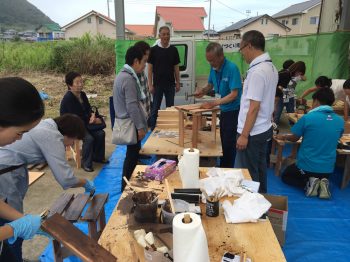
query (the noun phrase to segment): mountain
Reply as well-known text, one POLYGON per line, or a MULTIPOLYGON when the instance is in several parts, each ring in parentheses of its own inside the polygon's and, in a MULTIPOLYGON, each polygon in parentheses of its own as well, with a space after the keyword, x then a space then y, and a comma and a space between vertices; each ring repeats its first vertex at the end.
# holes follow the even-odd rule
POLYGON ((15 29, 19 31, 24 30, 33 30, 41 24, 54 23, 52 20, 32 4, 25 0, 0 0, 0 31, 3 31, 7 29, 15 29))

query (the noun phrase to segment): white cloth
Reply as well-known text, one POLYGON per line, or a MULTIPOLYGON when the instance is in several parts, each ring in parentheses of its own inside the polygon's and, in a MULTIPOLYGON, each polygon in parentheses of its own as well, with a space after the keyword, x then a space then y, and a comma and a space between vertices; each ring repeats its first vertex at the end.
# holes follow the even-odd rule
POLYGON ((345 101, 345 98, 346 96, 343 90, 343 86, 346 80, 342 79, 332 79, 332 83, 331 88, 333 91, 335 96, 335 100, 338 100, 345 101))
POLYGON ((235 200, 232 205, 230 201, 225 200, 222 205, 224 212, 225 218, 227 223, 236 223, 255 222, 265 213, 268 211, 271 206, 270 202, 264 198, 264 196, 258 193, 253 193, 245 192, 239 199, 235 200))
POLYGON ((203 179, 199 180, 199 187, 205 190, 208 196, 213 196, 215 192, 219 192, 220 190, 224 190, 223 196, 227 195, 230 196, 235 195, 239 195, 243 194, 246 190, 241 187, 241 183, 244 178, 243 174, 241 170, 224 170, 217 168, 210 168, 207 173, 208 177, 203 179))
MULTIPOLYGON (((57 182, 65 189, 75 186, 79 182, 78 178, 74 176, 74 172, 66 160, 65 155, 65 147, 63 143, 64 136, 59 132, 56 124, 53 119, 44 119, 36 127, 23 135, 22 139, 10 145, 0 148, 0 169, 15 165, 28 164, 34 164, 47 162, 57 182)), ((0 197, 7 198, 8 204, 21 212, 23 208, 23 199, 28 188, 28 171, 26 167, 22 167, 7 173, 0 176, 0 197)))
POLYGON ((274 103, 276 88, 278 81, 278 72, 272 62, 267 62, 271 59, 267 52, 254 59, 251 63, 247 73, 247 77, 244 82, 243 93, 241 97, 239 117, 238 118, 238 127, 237 129, 238 133, 242 133, 247 116, 250 104, 250 100, 259 101, 260 103, 260 108, 254 125, 250 132, 250 135, 257 135, 269 130, 272 124, 271 123, 272 114, 274 109, 274 103))

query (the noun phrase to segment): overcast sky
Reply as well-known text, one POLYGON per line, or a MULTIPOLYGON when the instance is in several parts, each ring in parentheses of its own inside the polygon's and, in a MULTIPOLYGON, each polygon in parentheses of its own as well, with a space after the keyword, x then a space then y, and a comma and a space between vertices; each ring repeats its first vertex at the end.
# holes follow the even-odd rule
MULTIPOLYGON (((238 21, 247 17, 246 11, 250 10, 250 16, 262 15, 266 13, 272 15, 289 6, 298 3, 303 2, 303 0, 276 0, 272 1, 256 0, 212 0, 211 19, 211 28, 218 30, 222 29, 238 21)), ((29 1, 53 20, 63 26, 69 23, 79 17, 93 10, 108 16, 108 9, 107 0, 61 0, 57 1, 51 0, 27 0, 29 1)), ((154 24, 156 6, 200 6, 204 7, 208 15, 205 21, 205 28, 208 28, 209 6, 209 0, 125 0, 125 20, 126 24, 154 24)), ((110 16, 114 20, 114 0, 109 0, 110 16)))

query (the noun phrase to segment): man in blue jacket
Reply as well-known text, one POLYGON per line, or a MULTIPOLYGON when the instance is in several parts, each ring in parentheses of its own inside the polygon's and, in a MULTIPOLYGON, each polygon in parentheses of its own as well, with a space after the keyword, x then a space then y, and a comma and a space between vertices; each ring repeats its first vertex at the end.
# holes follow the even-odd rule
POLYGON ((206 58, 211 67, 207 85, 203 88, 195 93, 196 97, 201 97, 209 92, 214 88, 216 99, 212 102, 207 102, 202 105, 203 108, 212 108, 219 105, 221 110, 220 115, 220 132, 223 154, 220 165, 221 167, 232 168, 234 164, 236 152, 235 146, 237 130, 237 124, 240 105, 240 100, 242 92, 242 84, 239 70, 236 65, 225 58, 222 46, 218 43, 212 42, 208 44, 206 51, 206 58))
POLYGON ((332 105, 335 99, 332 89, 328 88, 323 88, 313 94, 313 109, 301 118, 291 129, 292 134, 282 135, 278 136, 279 139, 297 142, 302 136, 302 142, 297 155, 296 163, 289 166, 285 169, 282 175, 282 181, 287 184, 305 189, 306 196, 318 196, 324 199, 329 199, 331 195, 329 189, 329 177, 333 172, 336 159, 336 150, 339 138, 342 136, 344 129, 344 120, 333 111, 332 105))

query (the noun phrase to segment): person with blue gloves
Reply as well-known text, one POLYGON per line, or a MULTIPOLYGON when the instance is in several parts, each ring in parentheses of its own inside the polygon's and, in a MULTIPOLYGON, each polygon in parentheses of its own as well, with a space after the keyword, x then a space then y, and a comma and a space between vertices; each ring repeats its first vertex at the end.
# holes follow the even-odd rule
MULTIPOLYGON (((28 172, 27 165, 47 162, 57 182, 61 185, 63 189, 83 187, 87 194, 95 190, 93 182, 86 179, 76 177, 65 156, 65 147, 73 145, 75 139, 82 139, 85 135, 85 127, 83 122, 78 116, 71 114, 66 114, 53 119, 49 118, 41 121, 38 125, 23 135, 22 139, 11 144, 0 148, 0 171, 10 167, 15 167, 14 169, 0 176, 0 198, 6 199, 7 203, 19 212, 23 212, 23 200, 28 189, 28 172)), ((10 247, 18 258, 22 257, 21 252, 21 248, 23 240, 20 238, 10 247)), ((5 218, 0 219, 0 225, 10 222, 5 218)))
MULTIPOLYGON (((44 114, 44 105, 35 87, 27 81, 18 77, 7 77, 5 78, 0 78, 0 147, 10 144, 17 140, 21 139, 22 135, 37 125, 44 114)), ((40 227, 41 217, 37 215, 27 215, 25 216, 5 203, 4 199, 0 199, 0 219, 5 219, 11 222, 0 227, 0 241, 8 239, 12 244, 17 238, 28 239, 33 237, 37 232, 40 227)), ((0 243, 0 261, 19 261, 13 253, 9 252, 8 243, 4 241, 0 243)), ((8 171, 0 168, 0 176, 8 171)))

